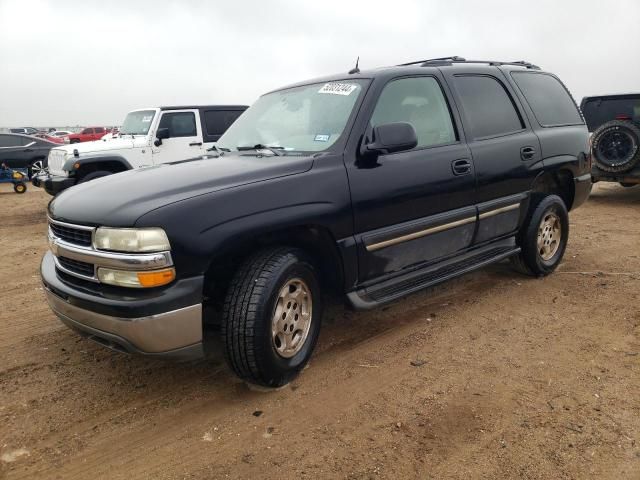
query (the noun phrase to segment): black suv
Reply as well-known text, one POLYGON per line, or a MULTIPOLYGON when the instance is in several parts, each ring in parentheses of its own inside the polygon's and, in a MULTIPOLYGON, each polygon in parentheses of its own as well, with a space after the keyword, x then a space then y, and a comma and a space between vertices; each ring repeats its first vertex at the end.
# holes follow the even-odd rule
POLYGON ((592 182, 604 181, 617 182, 623 186, 628 187, 640 184, 640 94, 621 94, 619 95, 609 95, 585 97, 582 101, 581 106, 589 131, 593 133, 591 138, 592 154, 595 161, 592 171, 592 182))
POLYGON ((204 355, 211 342, 203 340, 218 334, 231 369, 246 381, 273 387, 288 383, 307 363, 318 338, 324 294, 333 290, 358 309, 370 308, 508 257, 521 271, 541 277, 552 272, 562 259, 568 239, 568 211, 585 202, 590 190, 588 131, 575 103, 558 78, 527 63, 469 61, 456 57, 418 62, 364 72, 358 70, 297 84, 262 95, 227 131, 207 156, 110 176, 63 192, 49 204, 49 240, 51 248, 42 261, 41 271, 49 305, 65 324, 109 347, 122 351, 190 358, 204 355))

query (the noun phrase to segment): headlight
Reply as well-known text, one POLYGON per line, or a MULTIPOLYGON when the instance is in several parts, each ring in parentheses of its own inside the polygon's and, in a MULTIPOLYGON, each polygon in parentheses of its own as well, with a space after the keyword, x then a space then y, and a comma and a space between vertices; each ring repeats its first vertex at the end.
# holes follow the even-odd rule
POLYGON ((98 269, 98 277, 101 283, 125 287, 136 288, 148 288, 162 286, 172 282, 175 278, 175 268, 168 268, 160 270, 139 272, 112 269, 100 267, 98 269))
POLYGON ((102 227, 95 230, 94 241, 94 248, 101 250, 109 250, 114 251, 139 253, 144 252, 157 252, 170 250, 170 244, 166 233, 161 228, 127 229, 123 229, 102 227))

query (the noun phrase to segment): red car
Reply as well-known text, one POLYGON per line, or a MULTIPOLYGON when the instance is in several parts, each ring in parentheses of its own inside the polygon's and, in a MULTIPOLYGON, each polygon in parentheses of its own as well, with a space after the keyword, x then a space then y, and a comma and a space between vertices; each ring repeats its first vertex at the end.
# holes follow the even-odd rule
POLYGON ((77 143, 91 141, 100 140, 107 132, 104 127, 88 127, 83 129, 80 133, 75 133, 68 136, 68 143, 77 143))
POLYGON ((43 133, 39 133, 34 135, 33 136, 47 140, 51 142, 59 144, 63 144, 64 142, 64 137, 54 136, 47 134, 43 133))

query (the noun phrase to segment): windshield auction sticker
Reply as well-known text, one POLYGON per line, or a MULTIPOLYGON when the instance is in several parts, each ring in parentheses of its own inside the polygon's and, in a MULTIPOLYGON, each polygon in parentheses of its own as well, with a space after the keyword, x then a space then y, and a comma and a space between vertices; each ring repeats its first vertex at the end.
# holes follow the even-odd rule
POLYGON ((328 94, 345 95, 345 96, 349 95, 359 87, 355 84, 341 83, 326 83, 317 93, 328 94))

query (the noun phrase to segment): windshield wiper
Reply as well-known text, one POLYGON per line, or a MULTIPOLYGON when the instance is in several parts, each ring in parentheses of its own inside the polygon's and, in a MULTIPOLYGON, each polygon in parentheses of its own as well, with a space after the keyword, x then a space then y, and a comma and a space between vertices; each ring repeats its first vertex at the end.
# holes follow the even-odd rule
POLYGON ((270 151, 276 156, 280 156, 281 154, 276 150, 284 150, 284 147, 278 146, 269 146, 261 144, 257 144, 253 146, 238 146, 237 149, 238 151, 257 150, 265 149, 270 151))
POLYGON ((225 148, 223 147, 219 147, 214 144, 209 149, 208 147, 207 151, 214 151, 221 156, 223 156, 225 152, 230 152, 230 149, 225 148))

